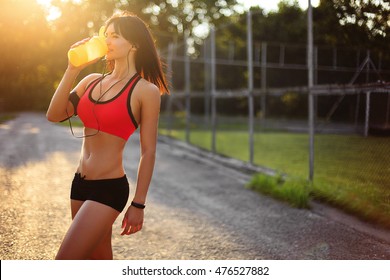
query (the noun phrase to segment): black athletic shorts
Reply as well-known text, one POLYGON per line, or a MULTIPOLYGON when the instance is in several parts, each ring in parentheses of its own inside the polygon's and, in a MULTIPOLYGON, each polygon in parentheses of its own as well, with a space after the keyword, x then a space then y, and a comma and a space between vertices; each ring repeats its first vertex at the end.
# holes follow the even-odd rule
POLYGON ((127 203, 129 195, 129 184, 126 175, 120 178, 110 179, 87 180, 82 177, 80 173, 76 173, 72 183, 70 198, 74 200, 84 201, 89 200, 95 201, 111 207, 120 212, 122 212, 127 203))

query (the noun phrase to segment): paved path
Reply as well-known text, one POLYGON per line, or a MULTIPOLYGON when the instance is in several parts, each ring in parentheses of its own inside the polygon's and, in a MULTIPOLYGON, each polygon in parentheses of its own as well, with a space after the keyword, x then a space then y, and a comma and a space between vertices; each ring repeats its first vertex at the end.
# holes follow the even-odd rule
MULTIPOLYGON (((114 259, 390 259, 390 243, 376 238, 309 210, 298 210, 244 188, 246 176, 211 161, 205 161, 174 145, 159 142, 156 168, 148 198, 145 226, 141 232, 129 237, 120 237, 121 214, 113 228, 114 259)), ((23 113, 17 118, 0 126, 0 259, 53 259, 64 234, 70 223, 69 188, 80 152, 81 140, 72 138, 67 128, 47 122, 43 114, 23 113)), ((136 133, 127 144, 125 155, 125 167, 134 192, 134 183, 139 155, 139 138, 136 133)))

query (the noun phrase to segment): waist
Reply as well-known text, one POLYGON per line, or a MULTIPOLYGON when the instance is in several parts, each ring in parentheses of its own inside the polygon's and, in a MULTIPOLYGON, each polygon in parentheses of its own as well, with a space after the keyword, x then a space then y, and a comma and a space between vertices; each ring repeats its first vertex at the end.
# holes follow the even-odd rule
POLYGON ((107 183, 120 185, 124 183, 127 184, 128 184, 128 180, 126 175, 124 174, 123 176, 114 178, 96 179, 87 179, 84 174, 83 176, 81 173, 75 173, 74 180, 74 181, 81 182, 85 185, 88 186, 88 185, 92 185, 96 187, 101 186, 105 186, 108 184, 107 183))
POLYGON ((123 177, 125 173, 122 162, 122 155, 112 156, 107 156, 99 154, 89 155, 82 155, 80 162, 77 172, 81 174, 84 178, 89 179, 107 179, 123 177))

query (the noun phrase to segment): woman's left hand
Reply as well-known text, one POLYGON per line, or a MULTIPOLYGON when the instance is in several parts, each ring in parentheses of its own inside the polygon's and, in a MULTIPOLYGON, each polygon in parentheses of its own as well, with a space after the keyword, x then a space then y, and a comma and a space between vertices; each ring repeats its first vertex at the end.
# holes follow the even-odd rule
POLYGON ((121 235, 128 235, 133 234, 141 230, 143 225, 144 215, 144 210, 129 206, 129 207, 126 212, 122 222, 122 227, 123 231, 122 231, 121 235))

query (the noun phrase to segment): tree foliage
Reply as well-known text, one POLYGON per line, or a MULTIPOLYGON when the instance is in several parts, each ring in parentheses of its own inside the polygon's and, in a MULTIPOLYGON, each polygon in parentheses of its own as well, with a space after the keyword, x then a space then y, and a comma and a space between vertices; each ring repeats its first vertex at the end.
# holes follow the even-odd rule
POLYGON ((374 40, 379 37, 386 37, 390 30, 390 5, 389 1, 379 0, 333 0, 335 10, 341 24, 355 26, 366 32, 369 38, 374 40))
POLYGON ((314 17, 317 23, 316 28, 316 33, 317 38, 320 43, 327 43, 343 45, 351 45, 367 47, 379 49, 384 47, 390 43, 388 35, 390 26, 390 5, 388 1, 378 0, 335 0, 329 1, 325 0, 321 0, 319 7, 315 9, 314 17))
POLYGON ((10 109, 30 106, 37 109, 37 102, 43 98, 49 87, 47 77, 51 70, 51 66, 46 59, 52 56, 52 43, 49 30, 42 9, 36 2, 32 1, 11 0, 9 1, 1 1, 0 18, 0 44, 1 52, 3 57, 0 66, 0 99, 4 99, 2 107, 10 108, 10 109))

